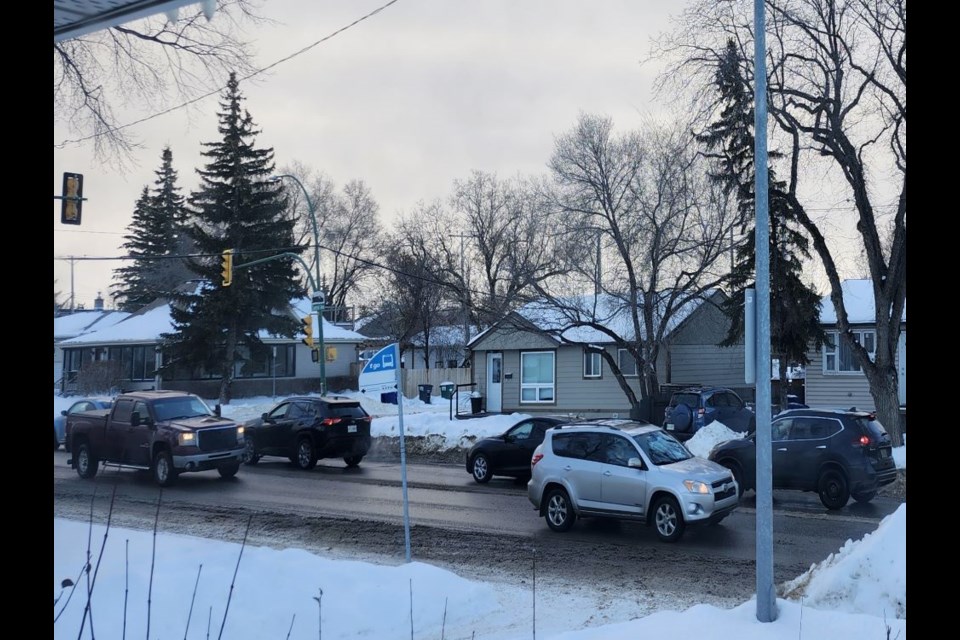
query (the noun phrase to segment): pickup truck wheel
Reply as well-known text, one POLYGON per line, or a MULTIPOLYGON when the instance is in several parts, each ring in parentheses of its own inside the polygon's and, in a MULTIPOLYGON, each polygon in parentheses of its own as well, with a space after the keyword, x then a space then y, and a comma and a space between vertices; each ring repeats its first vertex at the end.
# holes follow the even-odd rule
POLYGON ((240 467, 240 463, 233 463, 229 464, 218 466, 218 472, 221 478, 228 479, 234 477, 238 472, 240 467))
POLYGON ((299 469, 304 470, 309 470, 314 468, 317 462, 317 454, 310 437, 303 437, 298 440, 296 457, 295 462, 299 469))
POLYGON ((75 459, 75 463, 77 472, 80 477, 86 479, 92 478, 97 474, 99 461, 91 451, 89 443, 82 441, 77 447, 77 453, 75 459))
POLYGON ((172 486, 176 482, 178 473, 174 467, 171 454, 168 450, 161 449, 155 455, 152 467, 153 476, 155 481, 159 486, 164 487, 172 486))

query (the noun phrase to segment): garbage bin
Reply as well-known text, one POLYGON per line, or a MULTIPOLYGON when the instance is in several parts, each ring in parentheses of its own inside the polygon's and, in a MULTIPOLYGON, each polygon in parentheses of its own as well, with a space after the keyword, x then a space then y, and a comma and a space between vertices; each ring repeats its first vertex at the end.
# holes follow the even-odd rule
POLYGON ((455 384, 452 382, 441 382, 440 385, 441 397, 445 399, 452 399, 455 389, 455 384))
POLYGON ((472 395, 470 399, 471 401, 471 409, 473 414, 477 414, 481 413, 482 409, 482 397, 479 395, 472 395))
POLYGON ((420 401, 425 402, 423 403, 431 404, 431 398, 433 385, 426 384, 418 385, 419 397, 420 401))

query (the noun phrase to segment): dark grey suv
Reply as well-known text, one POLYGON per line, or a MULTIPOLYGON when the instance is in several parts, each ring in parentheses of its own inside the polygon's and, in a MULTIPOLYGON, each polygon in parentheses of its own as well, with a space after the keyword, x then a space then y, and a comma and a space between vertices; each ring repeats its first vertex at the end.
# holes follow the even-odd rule
POLYGON ((258 423, 246 426, 245 438, 247 447, 244 458, 246 464, 256 464, 263 455, 285 456, 302 470, 312 469, 320 458, 341 457, 348 467, 357 467, 372 445, 370 433, 372 418, 355 399, 333 396, 303 396, 287 398, 263 415, 258 423))
MULTIPOLYGON (((892 454, 891 439, 873 413, 851 410, 792 409, 778 414, 772 422, 772 483, 774 489, 792 489, 817 492, 823 505, 832 510, 844 507, 851 496, 859 502, 867 502, 873 499, 880 487, 894 482, 897 473, 892 454)), ((742 491, 756 488, 756 436, 752 432, 748 437, 725 442, 715 447, 709 455, 710 459, 730 469, 742 491)))

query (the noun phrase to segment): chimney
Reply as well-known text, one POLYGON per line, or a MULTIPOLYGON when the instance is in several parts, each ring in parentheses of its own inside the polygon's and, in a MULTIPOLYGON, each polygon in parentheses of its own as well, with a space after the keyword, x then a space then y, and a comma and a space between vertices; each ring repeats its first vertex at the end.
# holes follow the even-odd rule
POLYGON ((104 301, 100 292, 99 291, 94 303, 94 309, 98 311, 104 310, 104 301))

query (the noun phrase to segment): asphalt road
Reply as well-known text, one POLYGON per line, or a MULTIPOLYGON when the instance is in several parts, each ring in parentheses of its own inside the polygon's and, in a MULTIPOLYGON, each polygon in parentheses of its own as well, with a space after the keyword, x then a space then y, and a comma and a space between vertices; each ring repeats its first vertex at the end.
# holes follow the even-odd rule
MULTIPOLYGON (((451 569, 466 577, 528 584, 535 569, 538 581, 560 585, 592 584, 629 596, 667 598, 679 605, 703 602, 730 607, 749 599, 756 592, 755 565, 756 518, 754 493, 746 493, 739 509, 715 527, 689 528, 678 544, 662 544, 651 529, 638 524, 583 519, 564 535, 551 532, 526 498, 526 486, 501 477, 478 486, 460 464, 409 464, 407 470, 412 559, 451 569)), ((263 458, 257 466, 244 466, 234 480, 221 480, 215 471, 181 475, 178 484, 161 492, 146 472, 110 467, 102 469, 95 480, 81 480, 68 465, 65 451, 54 452, 54 516, 84 520, 106 521, 109 512, 113 525, 152 530, 155 519, 159 530, 241 542, 246 532, 249 544, 301 548, 337 557, 402 563, 405 552, 400 464, 365 460, 357 469, 347 469, 340 460, 322 460, 312 472, 297 471, 285 458, 263 458)), ((828 513, 814 493, 774 492, 774 582, 789 581, 838 550, 849 540, 856 540, 875 530, 883 517, 895 511, 904 498, 883 494, 866 506, 852 501, 844 509, 828 513)))

